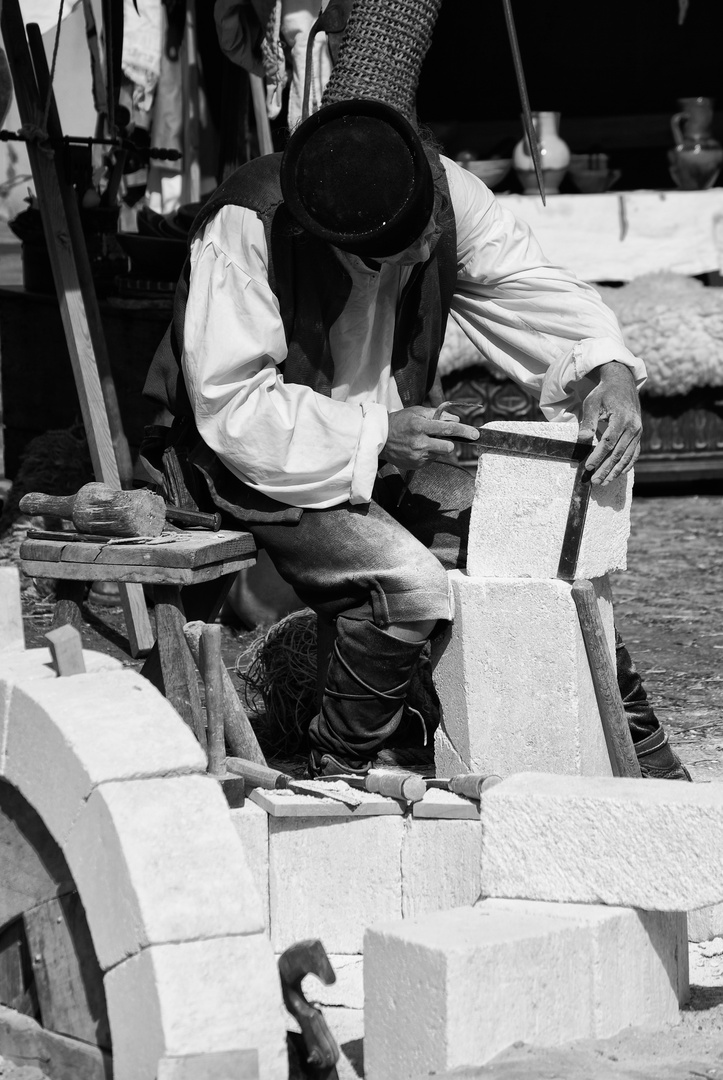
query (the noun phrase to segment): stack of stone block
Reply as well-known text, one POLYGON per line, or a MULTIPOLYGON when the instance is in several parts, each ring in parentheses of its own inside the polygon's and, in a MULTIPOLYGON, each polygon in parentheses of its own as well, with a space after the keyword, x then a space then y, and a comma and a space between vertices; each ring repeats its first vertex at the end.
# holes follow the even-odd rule
MULTIPOLYGON (((485 454, 480 462, 471 526, 468 571, 452 573, 456 618, 435 674, 444 714, 436 745, 437 773, 496 772, 508 778, 481 796, 481 899, 474 905, 371 928, 365 936, 365 1064, 367 1080, 405 1080, 483 1064, 515 1041, 550 1046, 576 1038, 609 1036, 630 1025, 659 1027, 675 1021, 688 990, 686 911, 723 900, 720 860, 710 857, 723 846, 723 787, 613 778, 570 583, 556 578, 575 468, 558 461, 535 461, 485 454)), ((576 576, 593 580, 614 658, 612 605, 607 573, 625 566, 632 479, 625 477, 593 491, 576 576)), ((499 429, 575 440, 577 426, 494 424, 499 429)))

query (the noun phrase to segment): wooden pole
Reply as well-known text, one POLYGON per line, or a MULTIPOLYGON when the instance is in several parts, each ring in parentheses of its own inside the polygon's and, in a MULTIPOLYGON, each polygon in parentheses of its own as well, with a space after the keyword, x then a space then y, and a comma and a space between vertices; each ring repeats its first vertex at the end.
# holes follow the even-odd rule
POLYGON ((605 737, 614 775, 622 777, 641 778, 641 772, 619 690, 616 671, 609 649, 594 587, 590 581, 578 579, 572 584, 572 596, 576 605, 595 689, 605 737))
POLYGON ((226 753, 224 733, 224 695, 222 678, 223 662, 221 648, 221 627, 217 624, 208 624, 201 630, 200 649, 201 671, 204 683, 206 704, 208 759, 208 772, 213 776, 223 776, 226 771, 226 753))
MULTIPOLYGON (((69 352, 95 477, 118 489, 122 482, 115 450, 123 450, 117 437, 115 446, 97 363, 96 346, 102 335, 102 328, 75 197, 62 175, 61 166, 47 146, 30 140, 27 146, 69 352), (72 204, 76 211, 69 221, 66 211, 72 204), (79 274, 79 259, 84 271, 79 274)), ((24 125, 40 129, 43 119, 39 93, 18 0, 3 0, 0 25, 10 67, 21 119, 24 125)), ((152 648, 153 638, 141 586, 120 585, 121 594, 132 655, 138 655, 152 648)))
POLYGON ((187 0, 185 33, 181 53, 182 77, 182 89, 184 106, 183 133, 183 162, 182 199, 183 203, 196 202, 200 199, 200 183, 201 179, 199 153, 200 131, 199 84, 196 32, 196 13, 194 0, 187 0))
POLYGON ((260 156, 272 154, 274 150, 266 103, 266 97, 263 77, 250 72, 249 76, 260 156))

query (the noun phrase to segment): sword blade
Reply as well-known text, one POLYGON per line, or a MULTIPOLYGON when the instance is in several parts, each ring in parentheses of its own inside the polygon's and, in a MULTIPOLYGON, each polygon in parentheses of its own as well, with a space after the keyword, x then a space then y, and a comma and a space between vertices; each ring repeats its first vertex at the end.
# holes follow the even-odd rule
POLYGON ((546 206, 546 196, 540 149, 532 117, 523 66, 511 4, 511 0, 502 0, 507 30, 511 48, 523 115, 523 120, 525 131, 529 144, 542 204, 546 206))

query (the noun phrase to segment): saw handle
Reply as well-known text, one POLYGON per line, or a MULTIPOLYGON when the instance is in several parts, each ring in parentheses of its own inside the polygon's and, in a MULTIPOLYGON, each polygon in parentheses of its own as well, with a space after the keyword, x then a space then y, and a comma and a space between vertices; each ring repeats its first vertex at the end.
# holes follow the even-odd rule
POLYGON ((73 513, 76 495, 62 496, 53 496, 36 492, 32 492, 23 496, 19 503, 19 508, 22 513, 32 515, 48 515, 71 520, 73 513))

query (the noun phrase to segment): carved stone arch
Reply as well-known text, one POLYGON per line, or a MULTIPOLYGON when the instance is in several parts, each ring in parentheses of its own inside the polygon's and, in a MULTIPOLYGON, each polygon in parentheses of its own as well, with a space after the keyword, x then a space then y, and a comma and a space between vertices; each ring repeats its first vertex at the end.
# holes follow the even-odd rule
POLYGON ((258 1076, 266 1080, 286 1080, 287 1068, 281 993, 271 943, 264 931, 260 899, 247 867, 243 847, 217 782, 205 774, 205 758, 192 734, 165 699, 143 678, 100 653, 84 652, 88 674, 56 679, 47 649, 0 652, 0 801, 0 879, 11 866, 8 836, 21 837, 26 849, 18 859, 14 898, 0 889, 0 928, 9 926, 43 904, 54 902, 61 918, 83 909, 107 1004, 114 1080, 194 1080, 211 1075, 258 1076))

